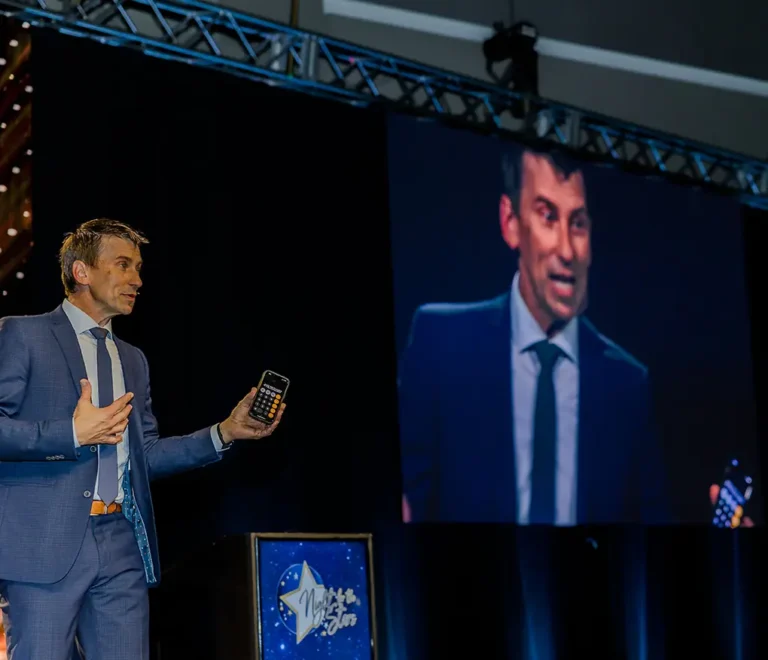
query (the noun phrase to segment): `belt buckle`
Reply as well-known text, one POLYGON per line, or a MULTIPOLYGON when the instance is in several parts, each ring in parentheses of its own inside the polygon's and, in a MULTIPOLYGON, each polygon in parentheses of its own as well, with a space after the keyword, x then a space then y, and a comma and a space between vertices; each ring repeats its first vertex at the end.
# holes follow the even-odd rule
POLYGON ((115 502, 108 504, 101 500, 93 500, 92 503, 91 515, 107 515, 121 511, 121 505, 115 502))

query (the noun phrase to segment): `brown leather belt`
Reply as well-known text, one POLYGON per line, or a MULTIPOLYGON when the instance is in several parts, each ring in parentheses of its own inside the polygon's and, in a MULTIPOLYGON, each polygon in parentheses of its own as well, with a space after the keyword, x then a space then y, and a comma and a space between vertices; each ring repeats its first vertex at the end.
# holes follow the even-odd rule
POLYGON ((118 503, 114 503, 107 505, 102 501, 98 500, 93 500, 92 502, 90 515, 103 515, 122 512, 122 505, 118 503))

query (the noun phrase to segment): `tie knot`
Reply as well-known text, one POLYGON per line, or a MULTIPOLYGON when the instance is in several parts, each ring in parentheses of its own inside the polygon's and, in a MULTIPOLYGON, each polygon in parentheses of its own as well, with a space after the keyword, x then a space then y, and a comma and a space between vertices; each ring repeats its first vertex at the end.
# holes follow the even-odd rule
POLYGON ((546 340, 535 343, 532 348, 537 354, 542 370, 552 370, 557 360, 563 353, 561 349, 556 345, 546 340))
POLYGON ((90 330, 90 333, 98 340, 103 341, 106 339, 108 332, 106 329, 99 327, 95 327, 90 330))

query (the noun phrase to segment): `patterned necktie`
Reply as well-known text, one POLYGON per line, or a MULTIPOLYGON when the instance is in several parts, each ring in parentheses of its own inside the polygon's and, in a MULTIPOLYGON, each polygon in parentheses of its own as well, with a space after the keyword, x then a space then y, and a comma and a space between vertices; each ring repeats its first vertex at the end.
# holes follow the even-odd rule
POLYGON ((538 524, 554 524, 556 511, 555 500, 555 480, 557 425, 557 415, 553 373, 555 365, 562 352, 557 346, 545 340, 534 345, 533 349, 538 355, 540 366, 535 404, 532 481, 532 490, 529 523, 538 524))
MULTIPOLYGON (((89 331, 97 339, 97 368, 99 407, 105 407, 114 402, 112 375, 112 362, 106 344, 107 330, 102 328, 94 328, 89 331)), ((101 499, 107 504, 114 502, 117 496, 118 488, 117 484, 118 480, 117 450, 115 445, 109 445, 101 444, 99 448, 99 466, 98 493, 101 499)))

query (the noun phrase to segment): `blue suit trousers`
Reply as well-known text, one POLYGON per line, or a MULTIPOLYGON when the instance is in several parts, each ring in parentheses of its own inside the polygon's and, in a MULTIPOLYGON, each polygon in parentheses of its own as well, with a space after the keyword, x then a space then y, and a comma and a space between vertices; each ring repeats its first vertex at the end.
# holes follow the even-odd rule
POLYGON ((72 660, 76 637, 86 659, 149 660, 149 612, 148 591, 142 559, 131 524, 121 512, 107 515, 92 516, 76 561, 64 578, 54 584, 36 584, 0 580, 0 606, 8 639, 9 657, 15 660, 72 660))

